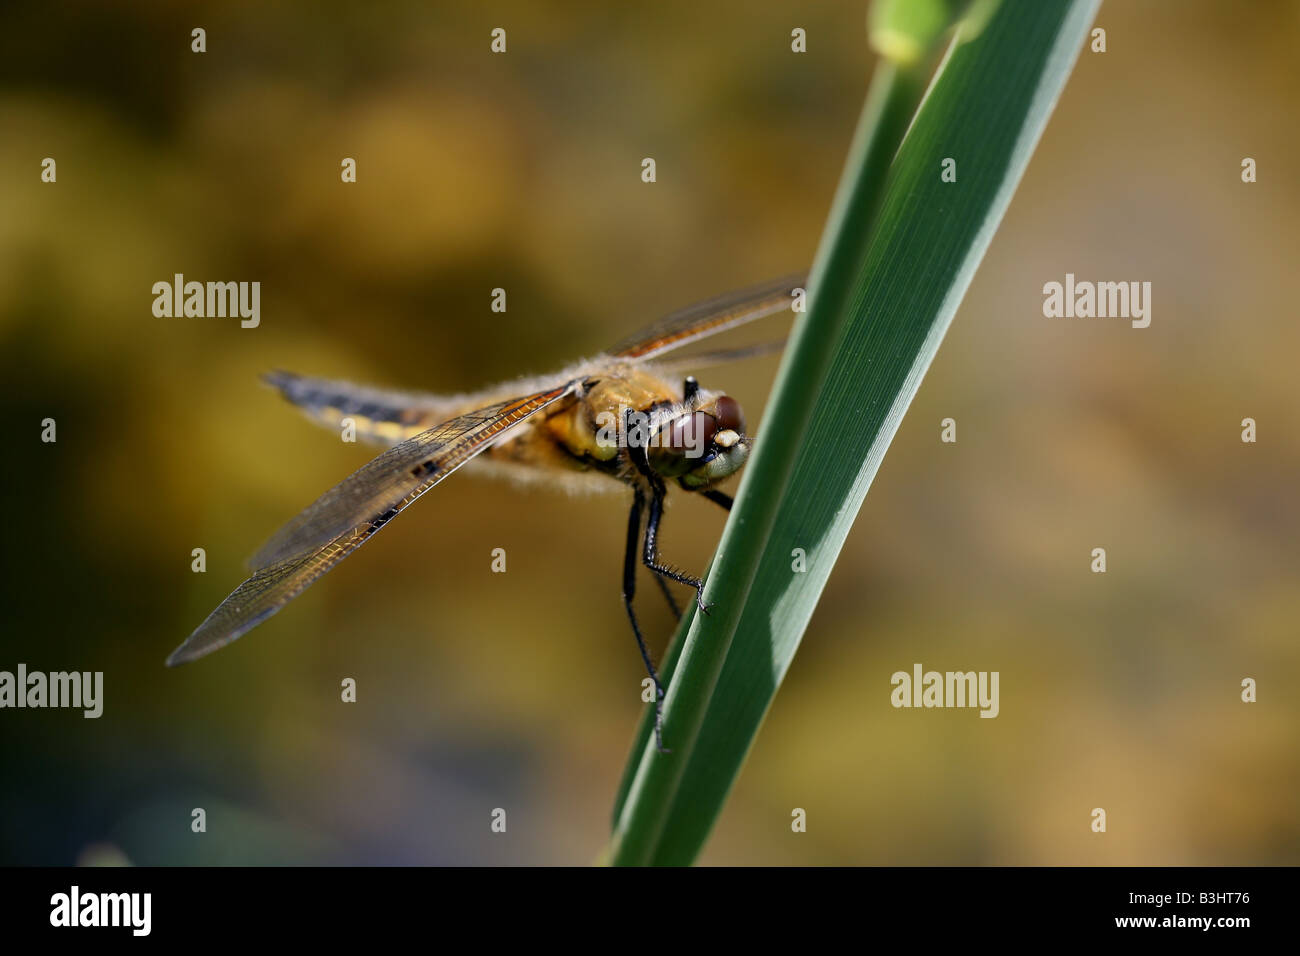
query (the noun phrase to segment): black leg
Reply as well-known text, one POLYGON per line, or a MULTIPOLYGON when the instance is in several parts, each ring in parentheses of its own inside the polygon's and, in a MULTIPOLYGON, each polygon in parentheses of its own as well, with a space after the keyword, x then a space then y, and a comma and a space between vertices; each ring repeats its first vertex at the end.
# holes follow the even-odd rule
POLYGON ((663 511, 664 488, 661 482, 656 481, 653 488, 646 527, 642 559, 646 566, 657 574, 694 588, 696 592, 696 602, 700 612, 708 614, 710 606, 705 604, 702 597, 703 583, 700 579, 692 577, 677 569, 659 562, 657 538, 663 511))
POLYGON ((655 688, 655 730, 656 746, 659 752, 667 753, 662 741, 662 708, 665 691, 660 681, 636 618, 633 606, 636 585, 637 555, 641 526, 641 517, 645 504, 644 493, 637 488, 629 515, 622 590, 623 601, 645 666, 655 688))
POLYGON ((675 619, 680 620, 682 612, 680 606, 664 578, 656 574, 654 578, 673 614, 675 619))
POLYGON ((702 492, 703 496, 709 500, 717 504, 725 510, 729 512, 734 504, 734 499, 730 496, 722 492, 710 489, 702 492))
POLYGON ((689 586, 696 590, 696 603, 701 612, 707 614, 710 606, 705 604, 702 597, 703 583, 700 579, 692 577, 677 569, 659 562, 658 556, 657 537, 663 511, 663 503, 666 490, 663 480, 650 466, 645 445, 633 441, 632 413, 629 409, 625 422, 625 432, 627 436, 629 457, 640 474, 644 477, 651 487, 650 507, 645 536, 643 563, 658 575, 689 586))

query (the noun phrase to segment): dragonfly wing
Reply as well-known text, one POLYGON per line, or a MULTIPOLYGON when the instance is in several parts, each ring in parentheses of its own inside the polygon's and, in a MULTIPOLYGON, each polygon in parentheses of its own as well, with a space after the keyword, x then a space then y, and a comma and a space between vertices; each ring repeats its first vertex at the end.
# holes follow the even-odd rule
POLYGON ((615 346, 609 354, 621 358, 647 359, 673 350, 720 332, 790 308, 796 289, 804 287, 805 275, 791 275, 775 281, 717 297, 679 311, 615 346))
POLYGON ((655 363, 657 369, 661 371, 674 371, 695 368, 719 366, 751 358, 760 357, 781 352, 787 344, 787 339, 783 338, 744 347, 698 352, 683 356, 674 356, 655 363))
POLYGON ((232 642, 274 614, 365 540, 366 534, 358 532, 344 536, 324 549, 256 572, 227 597, 167 659, 167 666, 175 666, 204 656, 232 642))
POLYGON ((228 596, 168 659, 169 666, 195 659, 235 640, 280 609, 358 547, 434 485, 537 412, 573 394, 582 380, 573 380, 549 390, 502 402, 453 418, 387 450, 327 492, 279 531, 252 559, 253 575, 228 596))

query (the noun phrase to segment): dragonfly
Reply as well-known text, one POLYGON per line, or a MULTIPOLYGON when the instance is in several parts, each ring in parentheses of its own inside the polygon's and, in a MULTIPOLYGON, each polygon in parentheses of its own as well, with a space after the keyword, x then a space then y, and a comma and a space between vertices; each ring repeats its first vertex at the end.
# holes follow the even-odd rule
MULTIPOLYGON (((391 522, 417 499, 463 466, 548 482, 564 476, 617 482, 632 489, 622 579, 622 601, 644 665, 655 689, 656 742, 661 751, 663 688, 634 608, 638 562, 649 568, 676 616, 681 614, 668 582, 692 587, 699 610, 707 614, 702 580, 664 561, 658 550, 668 487, 698 494, 729 511, 734 500, 716 487, 742 469, 754 443, 737 400, 704 387, 690 374, 678 384, 668 378, 676 365, 662 356, 707 337, 777 313, 802 307, 804 277, 795 275, 711 299, 672 314, 593 359, 581 361, 554 375, 511 382, 468 395, 449 397, 383 390, 284 372, 269 373, 264 379, 310 418, 333 429, 349 423, 357 438, 387 449, 325 493, 275 533, 249 561, 251 576, 237 587, 166 660, 168 667, 193 661, 231 643, 271 617, 391 522)), ((772 349, 764 346, 695 356, 695 364, 715 364, 772 349)))

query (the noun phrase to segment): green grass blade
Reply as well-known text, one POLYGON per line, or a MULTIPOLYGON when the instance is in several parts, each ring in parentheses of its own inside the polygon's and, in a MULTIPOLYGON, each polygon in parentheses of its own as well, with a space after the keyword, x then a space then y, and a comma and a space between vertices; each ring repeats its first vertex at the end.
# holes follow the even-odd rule
MULTIPOLYGON (((848 263, 865 253, 866 236, 884 193, 883 185, 889 166, 922 90, 920 72, 901 72, 889 62, 879 68, 855 138, 831 218, 833 223, 856 223, 856 228, 828 229, 827 233, 859 238, 860 249, 846 240, 831 252, 848 263)), ((815 381, 823 376, 830 357, 826 337, 801 336, 794 332, 787 354, 794 356, 793 366, 800 376, 815 381)), ((769 506, 761 527, 751 518, 747 526, 755 558, 762 551, 762 541, 775 518, 780 489, 788 478, 792 458, 788 455, 768 455, 768 460, 775 472, 763 483, 774 491, 766 497, 769 506)), ((796 436, 811 414, 815 392, 794 393, 784 407, 786 416, 800 415, 799 427, 764 425, 775 435, 796 436)), ((670 683, 696 610, 692 602, 660 667, 661 680, 670 683)), ((632 759, 625 770, 615 807, 616 824, 639 765, 632 759)), ((648 710, 638 730, 636 753, 645 745, 653 728, 653 710, 648 710)), ((818 296, 823 304, 812 318, 833 319, 844 311, 830 309, 831 295, 824 292, 818 296)), ((843 283, 836 290, 842 305, 851 290, 843 283)), ((739 607, 744 598, 729 595, 724 599, 739 607)), ((715 654, 718 670, 726 652, 715 654)), ((845 277, 851 272, 838 268, 834 273, 845 277)), ((790 441, 788 451, 793 455, 794 443, 790 441)), ((739 504, 735 510, 743 514, 745 509, 739 504)), ((749 474, 759 471, 751 464, 749 474)))
MULTIPOLYGON (((831 334, 809 335, 799 330, 810 325, 820 328, 837 323, 852 290, 846 280, 818 286, 818 275, 847 279, 852 270, 844 268, 865 254, 866 242, 883 194, 888 169, 921 91, 919 72, 901 71, 888 62, 878 68, 830 219, 838 225, 826 231, 844 240, 823 248, 823 259, 829 259, 833 268, 814 268, 809 286, 819 289, 807 323, 796 322, 781 375, 813 382, 822 380, 831 356, 831 334)), ((789 478, 798 439, 813 411, 816 390, 790 393, 763 424, 768 455, 752 464, 745 480, 755 480, 770 492, 759 497, 745 496, 742 486, 735 517, 727 523, 737 537, 730 548, 738 566, 729 574, 711 579, 705 599, 723 606, 742 607, 780 503, 779 493, 789 478), (714 581, 732 584, 718 589, 714 581)), ((710 628, 708 644, 695 646, 694 665, 680 681, 671 679, 665 706, 664 740, 692 742, 698 735, 713 685, 720 674, 738 618, 733 615, 721 617, 725 632, 710 628)), ((674 742, 672 759, 658 764, 630 761, 621 789, 619 807, 624 808, 623 795, 637 790, 642 812, 655 805, 652 793, 671 793, 689 750, 674 742)), ((616 812, 616 863, 645 862, 638 854, 649 851, 656 830, 644 822, 621 823, 616 812)), ((693 606, 661 672, 672 679, 679 655, 688 647, 694 620, 693 606)), ((657 759, 667 756, 649 748, 657 759)))
POLYGON ((863 126, 812 274, 812 311, 796 327, 777 382, 770 412, 707 581, 706 598, 717 605, 711 615, 686 620, 665 707, 665 739, 673 754, 657 754, 646 733, 637 741, 609 856, 613 863, 685 864, 694 860, 711 829, 790 662, 863 498, 1014 191, 1082 44, 1100 0, 1044 3, 1033 0, 1003 0, 976 38, 951 48, 890 168, 889 185, 875 215, 880 188, 879 152, 888 140, 887 109, 906 101, 907 85, 893 67, 884 67, 885 94, 873 83, 875 117, 863 126), (957 160, 957 183, 941 182, 940 162, 947 156, 957 160), (795 547, 807 553, 807 573, 793 573, 790 556, 795 547))

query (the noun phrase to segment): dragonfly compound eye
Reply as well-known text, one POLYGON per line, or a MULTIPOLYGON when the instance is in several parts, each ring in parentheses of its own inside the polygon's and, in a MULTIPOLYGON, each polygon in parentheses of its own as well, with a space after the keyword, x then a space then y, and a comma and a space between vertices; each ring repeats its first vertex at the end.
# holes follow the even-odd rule
POLYGON ((662 428, 655 437, 651 458, 655 471, 666 477, 679 476, 694 468, 714 453, 714 440, 719 425, 712 415, 701 411, 678 416, 662 428))
POLYGON ((706 488, 737 472, 743 465, 748 455, 749 445, 744 433, 745 423, 743 413, 738 402, 727 396, 719 396, 704 405, 696 415, 706 415, 709 420, 706 432, 708 442, 703 455, 687 459, 687 470, 676 473, 682 486, 694 490, 706 488))
POLYGON ((714 415, 718 431, 731 431, 743 436, 745 428, 745 422, 743 413, 739 404, 735 399, 724 395, 716 398, 714 415))

